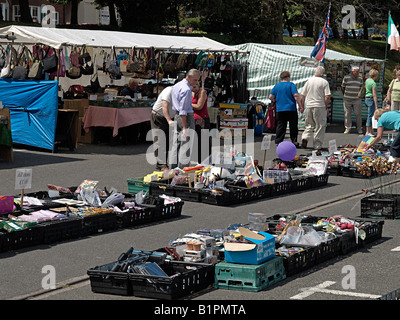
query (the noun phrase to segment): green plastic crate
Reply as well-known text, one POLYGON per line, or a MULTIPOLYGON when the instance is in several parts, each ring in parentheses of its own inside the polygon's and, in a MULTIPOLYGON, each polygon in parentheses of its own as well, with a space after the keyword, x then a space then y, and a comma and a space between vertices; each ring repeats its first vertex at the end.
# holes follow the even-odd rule
POLYGON ((129 178, 131 179, 127 179, 128 187, 128 191, 129 193, 133 193, 135 194, 140 192, 141 191, 149 193, 150 187, 150 182, 144 182, 144 178, 129 178))
POLYGON ((274 257, 274 258, 264 263, 257 265, 237 264, 233 263, 221 262, 215 265, 214 287, 224 289, 230 289, 246 291, 260 291, 286 278, 285 270, 283 265, 283 261, 282 257, 274 257))

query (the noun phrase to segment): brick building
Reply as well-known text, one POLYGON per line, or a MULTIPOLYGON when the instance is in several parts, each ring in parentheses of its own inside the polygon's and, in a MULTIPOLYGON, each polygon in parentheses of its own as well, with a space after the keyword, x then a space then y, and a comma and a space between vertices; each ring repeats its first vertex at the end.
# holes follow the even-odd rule
MULTIPOLYGON (((30 13, 34 22, 38 22, 40 23, 44 15, 41 12, 41 8, 46 5, 49 6, 53 6, 55 10, 55 24, 60 25, 69 24, 71 20, 71 4, 69 3, 65 5, 61 4, 50 3, 45 0, 29 0, 30 13)), ((78 24, 101 24, 105 25, 109 24, 109 18, 108 7, 97 9, 92 0, 81 0, 78 5, 78 24)), ((19 21, 20 19, 19 0, 0 0, 2 20, 7 21, 19 21)))
MULTIPOLYGON (((43 16, 41 13, 41 8, 46 5, 50 5, 54 7, 55 11, 55 20, 56 24, 66 24, 66 14, 65 5, 60 4, 50 3, 45 0, 29 0, 30 11, 33 21, 37 22, 41 22, 43 16)), ((20 21, 20 15, 19 0, 0 0, 2 19, 5 21, 20 21)))

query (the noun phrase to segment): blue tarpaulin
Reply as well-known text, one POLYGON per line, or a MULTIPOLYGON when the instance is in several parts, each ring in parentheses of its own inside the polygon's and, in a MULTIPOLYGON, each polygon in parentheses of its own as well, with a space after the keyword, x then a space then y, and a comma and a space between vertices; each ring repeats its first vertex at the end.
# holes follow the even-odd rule
POLYGON ((5 107, 10 109, 11 129, 13 142, 26 145, 47 149, 54 150, 55 132, 56 132, 58 108, 58 81, 13 80, 12 79, 0 78, 0 100, 5 107))

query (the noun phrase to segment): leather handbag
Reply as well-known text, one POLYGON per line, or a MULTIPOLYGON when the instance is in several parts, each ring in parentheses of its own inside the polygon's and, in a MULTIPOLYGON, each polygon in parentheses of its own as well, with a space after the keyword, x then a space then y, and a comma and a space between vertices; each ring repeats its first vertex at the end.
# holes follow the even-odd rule
POLYGON ((92 93, 97 93, 97 92, 101 87, 98 77, 97 71, 92 77, 90 81, 90 85, 92 93))
POLYGON ((81 77, 81 68, 76 66, 71 66, 67 71, 67 77, 71 78, 72 79, 76 79, 81 77))
POLYGON ((86 46, 83 46, 81 54, 78 57, 79 64, 82 65, 86 64, 87 62, 91 61, 91 57, 88 51, 87 50, 86 46))
POLYGON ((49 73, 56 71, 57 71, 58 65, 58 58, 55 52, 52 48, 48 48, 45 55, 42 60, 43 66, 43 71, 49 73), (48 54, 52 51, 53 51, 53 54, 51 55, 48 54))

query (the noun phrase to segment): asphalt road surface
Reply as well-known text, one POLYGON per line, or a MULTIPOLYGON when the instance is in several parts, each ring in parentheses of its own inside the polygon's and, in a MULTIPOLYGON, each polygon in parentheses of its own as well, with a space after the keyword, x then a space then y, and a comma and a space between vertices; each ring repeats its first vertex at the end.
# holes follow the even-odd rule
MULTIPOLYGON (((233 223, 247 223, 248 212, 264 212, 268 214, 304 212, 314 215, 332 216, 340 214, 350 218, 360 217, 361 189, 383 182, 380 178, 369 180, 330 176, 327 186, 302 192, 226 207, 221 207, 199 203, 185 202, 180 218, 164 221, 160 223, 103 233, 50 245, 41 245, 14 251, 0 253, 1 277, 0 300, 33 300, 116 301, 140 301, 153 312, 155 307, 147 304, 141 298, 92 293, 87 273, 88 269, 114 261, 131 246, 140 250, 152 250, 168 245, 169 241, 180 235, 202 228, 224 228, 233 223), (53 266, 56 273, 57 290, 43 290, 44 266, 53 266)), ((273 301, 277 300, 292 301, 339 300, 374 300, 383 295, 400 288, 400 278, 398 272, 400 257, 400 244, 399 221, 385 219, 382 238, 360 250, 329 260, 306 271, 287 278, 259 292, 250 292, 210 288, 180 301, 182 305, 187 301, 205 301, 216 304, 232 301, 273 301), (355 287, 348 288, 345 281, 349 269, 355 273, 355 287)), ((45 190, 47 183, 64 186, 76 186, 85 179, 98 179, 100 187, 115 188, 121 192, 128 192, 127 178, 140 177, 152 172, 154 168, 146 162, 145 153, 150 144, 115 145, 103 144, 81 145, 75 150, 61 149, 56 153, 20 148, 14 150, 14 163, 6 163, 0 159, 0 195, 19 194, 19 190, 15 190, 15 174, 17 168, 32 168, 32 187, 29 192, 45 190)), ((329 140, 335 139, 338 146, 347 143, 356 144, 358 137, 356 133, 344 135, 342 125, 329 125, 327 132, 325 146, 329 140)), ((262 161, 261 138, 257 138, 255 145, 255 158, 262 161)), ((393 190, 400 189, 398 177, 394 175, 384 180, 393 184, 393 190)), ((267 154, 267 162, 277 157, 273 142, 267 154)), ((311 150, 299 149, 297 154, 308 154, 311 150)))

